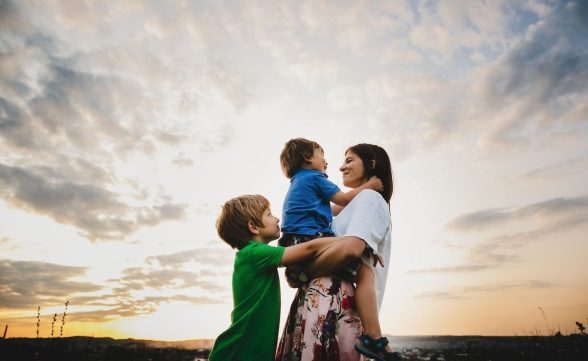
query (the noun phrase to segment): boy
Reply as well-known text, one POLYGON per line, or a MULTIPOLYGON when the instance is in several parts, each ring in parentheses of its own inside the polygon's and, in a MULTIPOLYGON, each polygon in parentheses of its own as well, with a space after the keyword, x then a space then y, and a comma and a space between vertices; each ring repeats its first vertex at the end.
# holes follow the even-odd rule
POLYGON ((210 361, 269 361, 274 359, 278 333, 280 310, 280 291, 277 267, 294 264, 318 256, 332 247, 341 248, 336 254, 341 255, 342 264, 356 258, 357 254, 349 251, 347 246, 350 241, 356 242, 355 237, 323 238, 288 248, 268 246, 268 243, 280 237, 279 220, 271 214, 270 205, 267 199, 260 195, 246 195, 229 200, 224 204, 216 225, 219 237, 233 248, 238 249, 235 259, 232 283, 234 308, 231 314, 231 326, 218 337, 209 357, 210 361))

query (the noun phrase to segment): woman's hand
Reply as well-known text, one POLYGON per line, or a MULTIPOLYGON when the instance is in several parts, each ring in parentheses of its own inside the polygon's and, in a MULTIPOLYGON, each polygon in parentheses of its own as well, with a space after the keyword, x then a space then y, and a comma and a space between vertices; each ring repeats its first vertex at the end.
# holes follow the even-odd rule
POLYGON ((384 267, 383 258, 378 254, 374 252, 372 252, 373 264, 374 267, 376 267, 378 263, 383 267, 384 267))

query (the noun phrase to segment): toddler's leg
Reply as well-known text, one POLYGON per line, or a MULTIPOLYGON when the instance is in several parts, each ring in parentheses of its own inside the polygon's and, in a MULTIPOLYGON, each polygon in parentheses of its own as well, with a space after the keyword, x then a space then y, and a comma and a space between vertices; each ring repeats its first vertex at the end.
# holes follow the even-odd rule
MULTIPOLYGON (((377 299, 375 287, 375 275, 372 267, 363 264, 359 271, 357 284, 356 282, 355 300, 357 308, 365 333, 373 339, 378 339, 383 337, 378 316, 377 299)), ((391 348, 387 344, 386 350, 390 352, 391 348)))
POLYGON ((326 250, 321 253, 314 259, 304 266, 304 271, 310 278, 310 279, 322 276, 327 276, 333 274, 334 272, 355 259, 361 256, 366 246, 365 242, 360 238, 348 236, 350 237, 344 237, 332 243, 326 250))

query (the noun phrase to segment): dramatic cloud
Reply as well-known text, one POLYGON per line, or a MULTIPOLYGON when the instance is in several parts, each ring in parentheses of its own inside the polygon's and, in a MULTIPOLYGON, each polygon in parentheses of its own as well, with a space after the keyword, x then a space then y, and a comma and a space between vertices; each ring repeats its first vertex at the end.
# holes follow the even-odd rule
POLYGON ((43 308, 61 306, 68 298, 72 307, 70 315, 74 321, 105 321, 111 319, 155 312, 161 303, 180 302, 187 302, 195 304, 208 304, 221 303, 219 299, 208 295, 196 296, 186 294, 187 290, 195 287, 217 294, 227 293, 227 287, 214 282, 215 274, 205 271, 197 273, 177 270, 167 270, 148 268, 130 268, 123 271, 123 275, 119 278, 108 281, 101 285, 71 280, 85 276, 87 268, 66 266, 36 261, 22 261, 0 260, 0 308, 11 309, 33 309, 39 305, 43 308), (145 295, 141 293, 153 291, 155 295, 145 295))
POLYGON ((388 43, 389 49, 384 53, 400 53, 394 57, 383 56, 382 59, 393 59, 386 66, 374 67, 375 75, 366 81, 365 92, 371 111, 364 115, 375 121, 384 135, 382 142, 393 147, 434 147, 456 141, 466 145, 472 139, 471 147, 506 146, 547 141, 563 134, 578 137, 585 132, 588 119, 588 91, 584 85, 588 80, 588 29, 586 25, 586 4, 581 1, 570 1, 553 4, 462 1, 456 2, 422 2, 418 4, 416 25, 410 27, 409 44, 388 43), (420 64, 414 54, 424 52, 429 55, 426 65, 420 64), (403 145, 402 134, 410 134, 411 144, 403 145))
POLYGON ((230 125, 238 111, 245 108, 249 101, 242 73, 238 73, 227 64, 205 56, 199 42, 189 40, 210 32, 215 24, 205 23, 186 15, 183 22, 176 22, 174 15, 191 14, 180 7, 173 7, 157 16, 143 18, 145 8, 131 1, 119 3, 120 7, 112 8, 96 3, 80 4, 70 7, 55 1, 41 4, 4 1, 1 8, 0 63, 0 197, 11 206, 49 216, 59 222, 72 225, 89 239, 123 239, 145 225, 156 225, 165 220, 183 218, 186 206, 173 203, 164 193, 145 200, 141 193, 164 189, 156 184, 147 185, 129 168, 129 162, 147 162, 161 154, 167 154, 165 161, 183 166, 194 165, 187 149, 197 148, 203 154, 228 145, 233 135, 230 125), (159 47, 174 49, 174 63, 159 55, 159 47), (215 113, 223 114, 223 121, 207 122, 201 120, 215 113), (180 45, 176 42, 192 44, 194 52, 180 45), (186 32, 185 26, 196 26, 186 32))
POLYGON ((16 309, 33 309, 39 305, 43 307, 54 306, 62 304, 73 295, 98 291, 103 288, 95 284, 72 281, 72 278, 83 276, 87 269, 83 267, 66 266, 36 261, 13 261, 4 259, 0 261, 0 307, 16 309))
POLYGON ((475 88, 480 100, 476 105, 480 111, 479 115, 491 121, 491 131, 483 141, 489 144, 510 144, 522 141, 531 141, 540 128, 544 134, 547 129, 555 133, 582 129, 580 124, 588 122, 588 114, 585 110, 588 99, 588 91, 585 85, 588 81, 588 25, 585 14, 587 5, 584 1, 570 1, 557 4, 545 17, 529 27, 525 36, 487 68, 483 71, 481 80, 475 88))
MULTIPOLYGON (((121 297, 115 297, 109 298, 117 301, 116 305, 103 307, 97 310, 92 311, 74 312, 69 312, 69 317, 71 321, 86 322, 102 322, 115 319, 140 315, 156 312, 161 304, 176 302, 187 302, 195 305, 202 304, 214 304, 221 303, 217 300, 206 296, 197 297, 193 297, 182 295, 176 295, 167 297, 137 297, 130 299, 125 299, 121 297)), ((74 298, 72 301, 79 305, 82 300, 74 298)), ((89 301, 84 304, 91 305, 97 304, 89 301)))
POLYGON ((28 169, 0 164, 0 196, 14 206, 37 213, 49 216, 62 223, 74 225, 87 237, 92 240, 99 239, 122 239, 142 226, 149 225, 154 225, 164 220, 179 219, 183 218, 185 205, 166 203, 159 204, 151 207, 133 207, 121 201, 121 196, 98 186, 88 183, 75 183, 56 175, 49 174, 43 170, 28 169))

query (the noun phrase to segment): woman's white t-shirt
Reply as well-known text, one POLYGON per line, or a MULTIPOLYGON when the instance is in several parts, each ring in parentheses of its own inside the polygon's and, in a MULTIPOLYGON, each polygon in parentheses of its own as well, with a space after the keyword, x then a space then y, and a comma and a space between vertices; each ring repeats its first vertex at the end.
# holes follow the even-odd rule
POLYGON ((378 310, 380 309, 385 289, 389 266, 391 245, 391 221, 389 207, 383 197, 378 192, 367 189, 361 191, 333 220, 332 229, 336 236, 355 236, 365 241, 369 247, 382 257, 384 261, 384 267, 380 266, 373 267, 373 262, 371 257, 363 257, 364 263, 374 269, 376 294, 378 302, 378 310))

